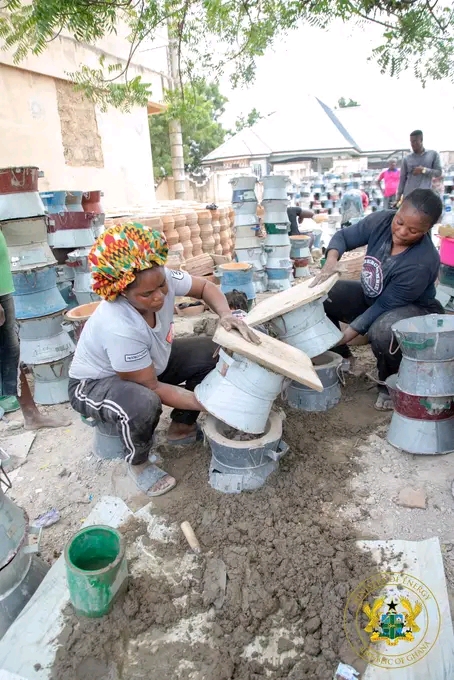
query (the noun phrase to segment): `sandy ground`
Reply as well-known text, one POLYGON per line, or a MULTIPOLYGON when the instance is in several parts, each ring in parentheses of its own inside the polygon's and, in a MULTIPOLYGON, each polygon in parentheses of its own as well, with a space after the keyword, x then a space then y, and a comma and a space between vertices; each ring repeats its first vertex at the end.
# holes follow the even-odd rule
MULTIPOLYGON (((417 540, 439 535, 444 555, 450 599, 454 592, 454 502, 450 491, 454 473, 454 456, 415 457, 396 450, 385 442, 390 415, 374 411, 375 388, 363 375, 374 363, 368 347, 356 349, 361 375, 348 379, 340 405, 326 414, 308 414, 286 408, 285 439, 291 447, 280 468, 260 491, 233 496, 217 493, 208 486, 209 451, 200 444, 186 450, 167 448, 163 441, 168 409, 159 426, 158 448, 164 459, 164 467, 179 481, 175 490, 153 502, 156 510, 170 526, 187 519, 192 523, 206 554, 223 561, 227 572, 227 589, 222 607, 214 613, 208 560, 196 566, 193 578, 170 586, 151 580, 145 589, 143 576, 133 581, 126 605, 112 613, 112 628, 125 625, 142 662, 106 668, 106 658, 122 656, 127 650, 96 624, 84 631, 79 626, 66 656, 60 656, 55 678, 105 680, 154 680, 162 677, 250 680, 266 677, 275 678, 330 680, 339 660, 355 662, 338 632, 346 595, 372 568, 365 558, 358 558, 354 544, 356 537, 417 540), (179 649, 176 641, 170 656, 205 659, 194 676, 190 668, 169 666, 169 653, 151 662, 139 654, 141 637, 154 627, 163 630, 189 614, 202 617, 211 610, 212 658, 196 645, 179 649), (86 671, 74 669, 74 650, 80 650, 93 635, 100 635, 104 643, 92 650, 86 671), (409 487, 416 490, 426 509, 402 507, 399 492, 409 487), (263 648, 273 644, 275 663, 264 662, 263 648), (181 612, 174 603, 185 598, 181 612)), ((13 485, 10 496, 27 510, 31 520, 54 507, 61 513, 59 522, 43 531, 41 547, 43 557, 51 564, 102 495, 119 495, 134 512, 149 502, 126 475, 123 461, 99 462, 91 452, 92 432, 66 404, 43 410, 71 418, 71 427, 38 432, 26 459, 11 474, 13 485)), ((13 414, 0 421, 1 447, 14 455, 24 434, 19 414, 13 414)), ((179 561, 185 559, 188 547, 179 535, 168 554, 179 561)), ((179 333, 189 333, 195 320, 178 320, 179 333)))

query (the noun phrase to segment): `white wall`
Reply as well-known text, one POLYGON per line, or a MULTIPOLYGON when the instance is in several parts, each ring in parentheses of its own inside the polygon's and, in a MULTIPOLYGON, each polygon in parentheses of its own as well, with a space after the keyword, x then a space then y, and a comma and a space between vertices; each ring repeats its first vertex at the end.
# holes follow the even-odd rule
MULTIPOLYGON (((112 108, 104 113, 92 106, 89 126, 82 106, 73 106, 73 89, 69 84, 69 73, 79 70, 82 64, 99 69, 99 57, 104 53, 108 64, 128 59, 130 44, 126 39, 129 29, 125 24, 119 24, 117 34, 109 35, 95 46, 81 44, 68 35, 61 35, 52 42, 44 53, 38 56, 29 56, 18 65, 14 65, 12 50, 0 51, 0 167, 36 165, 46 174, 40 181, 40 190, 104 190, 104 208, 112 212, 138 207, 147 209, 155 204, 152 157, 149 135, 147 109, 136 107, 128 115, 112 108), (77 150, 78 135, 87 152, 93 146, 93 154, 87 153, 79 160, 69 159, 64 147, 69 143, 77 150), (61 90, 66 87, 69 104, 63 113, 61 90)), ((150 83, 152 92, 151 101, 158 104, 163 102, 163 88, 167 86, 167 32, 163 29, 153 42, 149 41, 141 45, 132 59, 129 77, 140 74, 145 82, 150 83)))
MULTIPOLYGON (((137 206, 149 207, 155 203, 151 149, 149 138, 147 113, 145 108, 137 108, 127 115, 113 109, 105 113, 96 110, 97 131, 101 139, 102 157, 102 167, 77 167, 66 164, 55 80, 49 77, 31 73, 0 64, 0 137, 0 167, 28 165, 36 165, 46 174, 40 181, 40 190, 104 190, 104 207, 109 210, 137 206)), ((75 135, 80 124, 75 115, 73 123, 75 135)))

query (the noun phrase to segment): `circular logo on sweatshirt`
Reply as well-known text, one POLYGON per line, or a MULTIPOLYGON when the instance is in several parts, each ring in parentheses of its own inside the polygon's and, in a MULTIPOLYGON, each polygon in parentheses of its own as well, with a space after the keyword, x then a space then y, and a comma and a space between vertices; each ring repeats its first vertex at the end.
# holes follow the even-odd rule
POLYGON ((363 264, 361 278, 365 294, 370 297, 375 297, 381 294, 383 290, 383 273, 381 263, 379 260, 371 256, 366 256, 363 264))

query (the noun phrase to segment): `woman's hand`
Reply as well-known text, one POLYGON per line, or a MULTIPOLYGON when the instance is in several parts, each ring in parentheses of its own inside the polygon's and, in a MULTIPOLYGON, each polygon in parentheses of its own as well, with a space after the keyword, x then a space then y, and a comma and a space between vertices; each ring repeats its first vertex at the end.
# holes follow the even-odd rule
POLYGON ((310 289, 322 283, 328 279, 332 276, 340 271, 338 262, 339 254, 337 250, 332 249, 328 251, 328 253, 325 264, 319 273, 314 279, 309 286, 310 289))
POLYGON ((244 320, 235 316, 230 312, 220 315, 220 324, 225 330, 230 331, 233 329, 239 330, 238 331, 244 339, 255 344, 260 344, 261 341, 258 335, 246 324, 244 320))
POLYGON ((326 263, 318 275, 317 275, 309 286, 310 289, 324 282, 332 276, 340 271, 338 266, 327 266, 326 263))

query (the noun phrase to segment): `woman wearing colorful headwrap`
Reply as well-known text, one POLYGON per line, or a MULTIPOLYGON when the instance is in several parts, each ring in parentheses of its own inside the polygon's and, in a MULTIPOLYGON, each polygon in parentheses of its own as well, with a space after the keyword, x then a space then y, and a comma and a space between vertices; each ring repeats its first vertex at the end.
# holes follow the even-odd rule
POLYGON ((137 223, 129 223, 110 228, 100 235, 89 255, 93 280, 92 289, 104 299, 84 326, 70 370, 69 393, 71 406, 83 416, 115 424, 124 443, 129 473, 141 490, 151 496, 161 495, 175 486, 176 480, 149 461, 153 435, 162 411, 162 404, 173 407, 167 441, 176 445, 192 444, 201 435, 195 422, 202 408, 192 391, 214 367, 216 362, 213 356, 215 346, 210 339, 201 337, 173 339, 173 317, 175 296, 187 296, 204 300, 211 309, 219 315, 221 324, 228 330, 235 328, 249 341, 258 342, 257 337, 242 320, 233 316, 225 297, 216 285, 182 271, 175 271, 165 268, 168 250, 164 235, 137 223), (184 382, 186 389, 180 387, 184 382))

